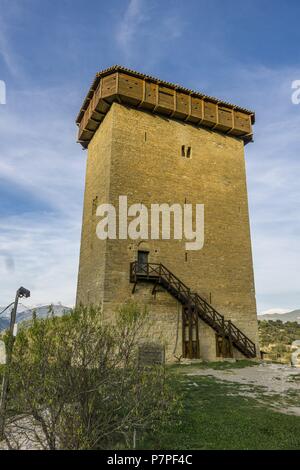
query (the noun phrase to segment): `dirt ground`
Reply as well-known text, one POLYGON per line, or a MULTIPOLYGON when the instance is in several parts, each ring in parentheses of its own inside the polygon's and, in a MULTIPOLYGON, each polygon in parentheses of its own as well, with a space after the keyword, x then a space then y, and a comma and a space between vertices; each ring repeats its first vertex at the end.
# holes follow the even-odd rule
POLYGON ((259 401, 269 402, 270 406, 284 413, 300 416, 300 368, 294 368, 286 365, 262 363, 248 367, 219 370, 211 369, 196 369, 188 373, 189 376, 211 376, 220 381, 224 381, 239 385, 232 394, 238 394, 255 398, 259 401))
MULTIPOLYGON (((190 377, 190 386, 199 386, 192 381, 195 376, 207 376, 212 377, 218 381, 225 382, 232 385, 228 390, 228 395, 233 396, 240 395, 253 398, 258 402, 270 407, 279 412, 292 415, 300 416, 300 368, 295 368, 285 365, 262 363, 261 364, 238 368, 233 364, 231 368, 218 369, 197 367, 197 365, 190 364, 190 367, 185 371, 183 368, 182 372, 190 377)), ((42 443, 37 444, 36 431, 34 424, 28 433, 28 423, 22 419, 12 424, 8 431, 11 440, 15 441, 13 447, 26 450, 43 448, 42 443), (35 441, 34 446, 31 440, 35 441), (27 428, 26 433, 24 428, 27 428)), ((8 449, 7 443, 3 442, 0 445, 0 449, 8 449)))

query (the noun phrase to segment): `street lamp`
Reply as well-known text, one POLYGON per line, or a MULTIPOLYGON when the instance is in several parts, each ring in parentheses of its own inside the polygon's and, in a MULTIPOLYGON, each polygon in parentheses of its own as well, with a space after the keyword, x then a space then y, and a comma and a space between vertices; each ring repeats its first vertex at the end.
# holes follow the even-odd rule
POLYGON ((6 307, 1 313, 2 314, 8 308, 12 305, 14 305, 11 311, 11 315, 9 332, 9 336, 7 344, 7 351, 6 358, 7 356, 6 364, 3 377, 1 397, 0 406, 0 439, 2 439, 4 434, 5 422, 6 403, 7 395, 9 380, 9 369, 12 357, 13 348, 15 336, 14 332, 15 328, 17 310, 19 298, 30 298, 30 291, 24 288, 25 287, 20 287, 16 293, 15 301, 6 307))

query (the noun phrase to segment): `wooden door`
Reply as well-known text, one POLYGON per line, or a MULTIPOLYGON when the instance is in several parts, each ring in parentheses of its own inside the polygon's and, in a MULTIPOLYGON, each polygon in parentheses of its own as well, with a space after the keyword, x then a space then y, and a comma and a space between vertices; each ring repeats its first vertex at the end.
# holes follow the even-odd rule
POLYGON ((186 358, 195 359, 200 358, 199 331, 199 320, 197 312, 190 308, 183 306, 182 323, 182 331, 183 357, 186 358))

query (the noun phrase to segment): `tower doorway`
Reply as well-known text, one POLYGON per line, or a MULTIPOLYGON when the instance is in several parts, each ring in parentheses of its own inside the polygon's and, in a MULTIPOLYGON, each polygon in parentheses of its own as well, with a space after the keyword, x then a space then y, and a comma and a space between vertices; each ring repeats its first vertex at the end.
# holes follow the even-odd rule
POLYGON ((138 254, 137 260, 138 262, 138 272, 141 273, 147 273, 147 268, 149 255, 149 251, 140 251, 139 249, 138 254))

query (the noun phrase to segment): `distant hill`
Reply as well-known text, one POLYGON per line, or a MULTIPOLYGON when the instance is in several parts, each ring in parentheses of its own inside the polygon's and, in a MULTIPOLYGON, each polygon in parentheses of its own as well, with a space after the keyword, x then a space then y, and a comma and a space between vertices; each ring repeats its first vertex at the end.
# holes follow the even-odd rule
MULTIPOLYGON (((284 363, 290 363, 291 359, 291 354, 293 353, 292 346, 293 343, 300 340, 300 322, 293 321, 291 324, 286 321, 280 322, 273 320, 267 321, 259 321, 259 339, 261 350, 265 352, 264 359, 284 363)), ((272 314, 268 314, 267 317, 272 316, 272 314)), ((283 314, 279 317, 287 315, 283 314)))
POLYGON ((294 322, 298 322, 300 325, 300 309, 285 313, 278 313, 270 314, 258 315, 258 319, 261 320, 273 321, 280 320, 284 323, 289 322, 287 321, 294 322))
MULTIPOLYGON (((17 315, 17 323, 19 323, 30 320, 32 319, 33 311, 35 311, 38 318, 45 318, 49 315, 49 311, 50 305, 40 306, 33 308, 29 309, 21 304, 19 304, 17 315)), ((10 308, 0 316, 0 332, 8 328, 9 328, 10 320, 11 308, 10 308)), ((53 310, 55 316, 61 316, 66 313, 71 309, 60 304, 58 305, 52 305, 53 310)), ((0 306, 0 312, 2 309, 0 306)))

